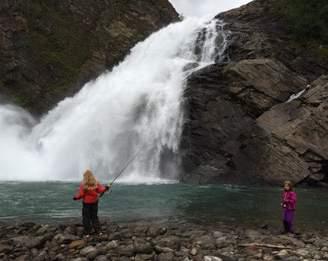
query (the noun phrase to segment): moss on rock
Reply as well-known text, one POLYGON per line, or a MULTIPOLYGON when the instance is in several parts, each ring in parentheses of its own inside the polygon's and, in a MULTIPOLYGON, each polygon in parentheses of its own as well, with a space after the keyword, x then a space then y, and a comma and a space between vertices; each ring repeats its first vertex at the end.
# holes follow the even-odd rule
POLYGON ((123 59, 133 45, 147 37, 151 33, 178 19, 176 12, 167 0, 154 1, 150 0, 127 1, 123 0, 90 0, 70 1, 34 0, 28 1, 19 0, 15 1, 5 1, 0 4, 0 62, 3 66, 0 67, 0 77, 3 81, 0 85, 0 93, 10 98, 14 102, 35 113, 42 114, 51 108, 59 101, 67 96, 72 95, 80 89, 86 81, 96 77, 106 69, 109 69, 123 59))

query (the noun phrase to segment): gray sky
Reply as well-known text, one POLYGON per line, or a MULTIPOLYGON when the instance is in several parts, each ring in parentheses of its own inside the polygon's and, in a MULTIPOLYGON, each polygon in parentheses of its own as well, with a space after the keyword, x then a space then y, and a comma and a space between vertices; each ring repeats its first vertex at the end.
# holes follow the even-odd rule
POLYGON ((252 0, 169 0, 173 5, 178 12, 181 13, 186 16, 202 16, 215 15, 223 11, 238 7, 251 1, 252 0))

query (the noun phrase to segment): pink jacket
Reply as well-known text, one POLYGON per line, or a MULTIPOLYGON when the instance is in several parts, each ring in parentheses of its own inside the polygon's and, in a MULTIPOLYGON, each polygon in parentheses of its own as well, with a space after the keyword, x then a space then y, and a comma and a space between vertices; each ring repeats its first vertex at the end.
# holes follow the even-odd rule
POLYGON ((296 209, 297 195, 294 191, 284 191, 283 194, 282 199, 282 203, 283 207, 289 210, 294 210, 296 209))

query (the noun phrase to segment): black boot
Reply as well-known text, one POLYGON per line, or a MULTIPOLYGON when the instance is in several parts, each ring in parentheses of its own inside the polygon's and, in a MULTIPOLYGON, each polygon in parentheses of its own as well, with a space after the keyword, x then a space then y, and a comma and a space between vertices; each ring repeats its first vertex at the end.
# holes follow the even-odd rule
POLYGON ((284 230, 283 233, 285 234, 289 233, 289 225, 287 221, 283 221, 284 230))

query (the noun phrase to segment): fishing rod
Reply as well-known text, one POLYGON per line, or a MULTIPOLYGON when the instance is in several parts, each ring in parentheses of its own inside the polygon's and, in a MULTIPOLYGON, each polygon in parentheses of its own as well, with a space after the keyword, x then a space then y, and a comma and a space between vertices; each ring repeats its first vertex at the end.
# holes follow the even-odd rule
MULTIPOLYGON (((125 165, 118 173, 113 180, 113 181, 108 184, 109 188, 110 188, 111 188, 114 183, 124 172, 128 167, 136 158, 140 152, 141 150, 141 149, 137 151, 132 158, 129 159, 129 160, 125 165)), ((104 194, 105 193, 101 193, 100 197, 102 197, 104 194)), ((110 194, 112 190, 110 189, 110 192, 109 192, 110 194)))
POLYGON ((136 158, 140 152, 142 150, 138 150, 134 155, 126 164, 118 173, 118 175, 114 178, 112 182, 109 183, 110 186, 112 186, 115 181, 121 176, 122 176, 122 175, 127 168, 136 158))

